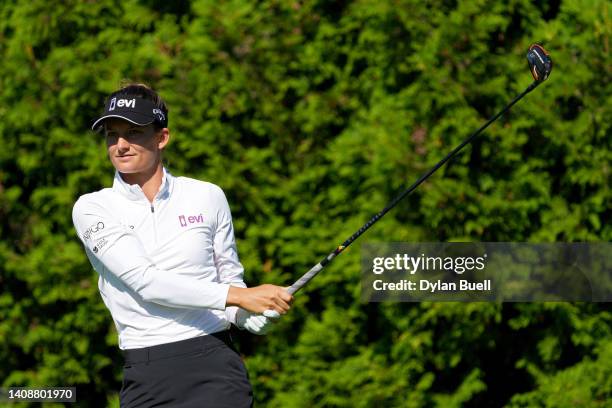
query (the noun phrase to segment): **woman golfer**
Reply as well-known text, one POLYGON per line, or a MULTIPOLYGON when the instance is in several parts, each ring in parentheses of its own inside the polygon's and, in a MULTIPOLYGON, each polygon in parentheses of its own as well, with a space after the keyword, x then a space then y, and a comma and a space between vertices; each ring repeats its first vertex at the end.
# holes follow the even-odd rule
POLYGON ((110 95, 102 115, 91 127, 104 133, 109 158, 116 170, 113 186, 80 197, 73 207, 73 222, 90 262, 99 275, 99 291, 115 322, 119 336, 119 345, 125 357, 124 376, 120 397, 121 407, 247 407, 253 404, 252 391, 245 368, 231 341, 228 330, 232 323, 255 334, 265 334, 272 320, 289 311, 292 296, 282 287, 267 284, 247 289, 243 281, 243 268, 238 258, 229 206, 222 190, 214 184, 184 177, 174 177, 162 166, 162 151, 169 142, 168 109, 156 92, 141 84, 130 84, 110 95))

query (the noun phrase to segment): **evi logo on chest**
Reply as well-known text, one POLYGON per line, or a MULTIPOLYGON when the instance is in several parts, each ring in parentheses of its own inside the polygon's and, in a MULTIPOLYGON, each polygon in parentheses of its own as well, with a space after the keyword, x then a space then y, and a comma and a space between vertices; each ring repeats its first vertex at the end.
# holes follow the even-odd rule
POLYGON ((200 215, 179 215, 178 217, 181 227, 185 227, 191 224, 200 224, 204 223, 204 219, 203 214, 198 214, 200 215))

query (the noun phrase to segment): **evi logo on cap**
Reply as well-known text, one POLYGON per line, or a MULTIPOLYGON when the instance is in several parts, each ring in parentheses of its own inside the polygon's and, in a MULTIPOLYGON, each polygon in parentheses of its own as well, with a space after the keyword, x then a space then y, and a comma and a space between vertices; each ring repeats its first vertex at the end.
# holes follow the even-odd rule
POLYGON ((116 97, 113 97, 110 102, 108 111, 113 111, 116 107, 123 108, 121 107, 131 108, 135 108, 135 105, 136 99, 119 99, 118 101, 116 97))

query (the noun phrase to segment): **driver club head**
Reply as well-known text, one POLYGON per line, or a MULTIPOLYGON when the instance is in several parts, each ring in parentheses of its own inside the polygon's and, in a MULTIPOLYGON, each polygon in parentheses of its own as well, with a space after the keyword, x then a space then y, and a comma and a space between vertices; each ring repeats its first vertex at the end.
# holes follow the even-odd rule
POLYGON ((536 82, 541 82, 547 79, 552 69, 553 64, 549 54, 543 47, 538 44, 534 44, 529 47, 529 49, 527 53, 527 57, 532 75, 536 82))

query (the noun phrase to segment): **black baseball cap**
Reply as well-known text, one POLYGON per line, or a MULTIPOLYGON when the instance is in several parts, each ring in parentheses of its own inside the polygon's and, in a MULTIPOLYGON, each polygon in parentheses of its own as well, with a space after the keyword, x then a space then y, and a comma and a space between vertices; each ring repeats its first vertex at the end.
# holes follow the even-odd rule
POLYGON ((157 123, 162 127, 167 127, 167 115, 152 101, 135 95, 121 94, 115 94, 110 97, 107 102, 103 113, 93 124, 91 128, 95 130, 104 123, 107 118, 119 118, 140 126, 145 126, 153 123, 157 123))

